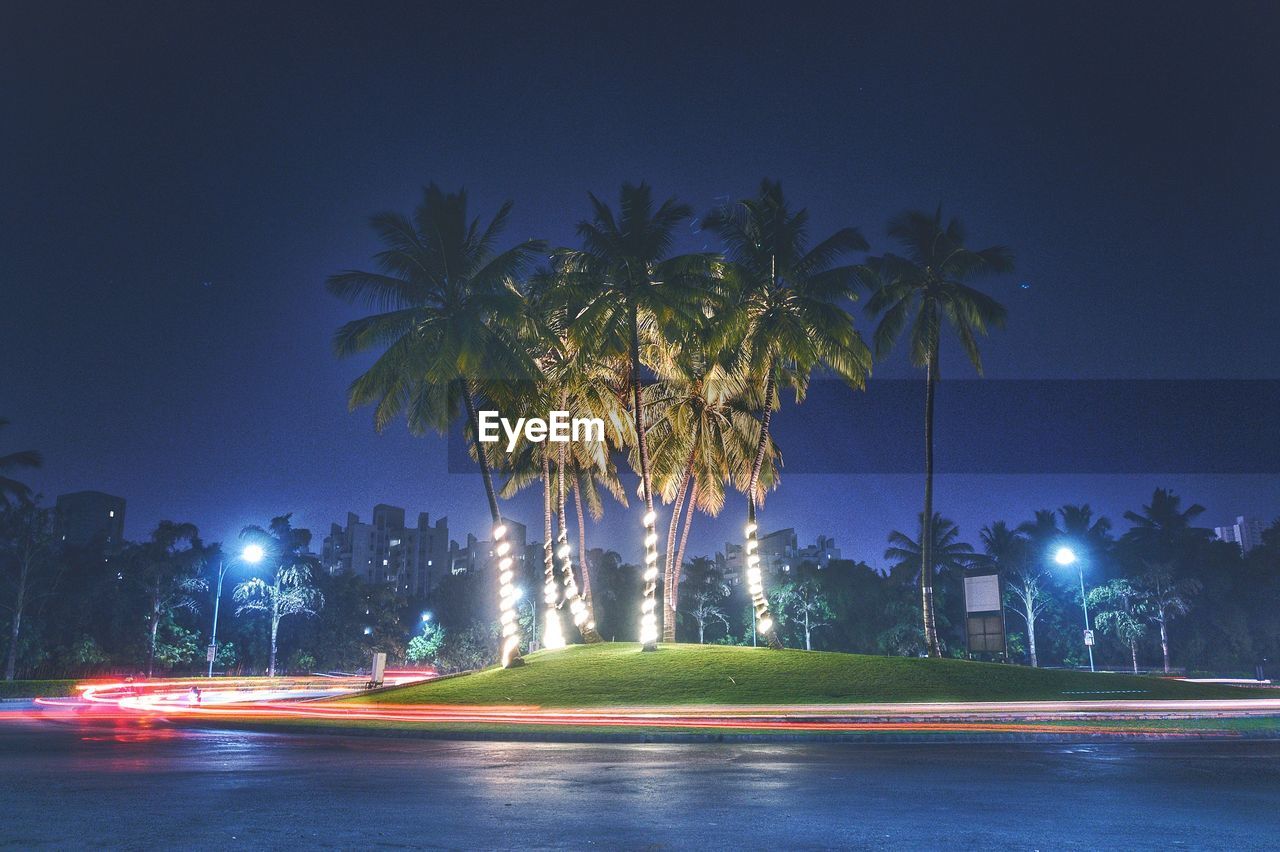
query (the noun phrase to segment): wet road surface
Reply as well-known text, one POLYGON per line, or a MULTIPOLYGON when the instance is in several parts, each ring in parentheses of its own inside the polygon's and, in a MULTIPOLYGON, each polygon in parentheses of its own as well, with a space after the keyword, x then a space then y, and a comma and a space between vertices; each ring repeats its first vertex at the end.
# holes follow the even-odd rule
POLYGON ((0 718, 0 843, 14 848, 99 846, 213 848, 242 847, 634 848, 749 849, 852 847, 895 849, 1275 848, 1280 845, 1280 742, 1049 744, 648 744, 483 743, 11 721, 0 718))

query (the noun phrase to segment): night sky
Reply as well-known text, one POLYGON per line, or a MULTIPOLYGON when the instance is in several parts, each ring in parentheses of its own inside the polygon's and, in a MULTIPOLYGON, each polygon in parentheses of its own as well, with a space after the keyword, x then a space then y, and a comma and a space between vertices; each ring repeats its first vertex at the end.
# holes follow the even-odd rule
MULTIPOLYGON (((795 203, 810 208, 814 237, 853 223, 884 251, 884 221, 903 208, 942 205, 968 223, 972 244, 1013 246, 1019 272, 986 285, 1010 308, 1010 326, 985 344, 990 379, 1279 379, 1280 9, 1271 3, 1166 4, 884 3, 801 8, 778 4, 297 4, 89 4, 4 2, 0 14, 0 415, 11 419, 0 451, 40 448, 47 465, 26 479, 47 495, 92 488, 128 498, 128 535, 141 538, 161 517, 195 521, 213 541, 287 510, 316 531, 380 501, 449 516, 454 539, 487 526, 479 477, 448 474, 444 440, 410 438, 401 426, 376 436, 369 411, 347 412, 344 390, 366 361, 337 362, 329 350, 332 331, 359 312, 324 293, 328 273, 365 266, 377 246, 366 220, 378 210, 409 210, 427 181, 470 190, 474 213, 488 216, 507 197, 516 204, 508 236, 570 244, 589 191, 613 199, 622 180, 648 180, 660 196, 676 194, 699 210, 754 192, 762 176, 778 177, 795 203)), ((1155 474, 943 475, 937 505, 970 537, 996 517, 1019 521, 1036 508, 1087 501, 1116 519, 1164 484, 1207 506, 1210 526, 1241 514, 1280 515, 1280 476, 1155 474)), ((831 533, 848 555, 878 563, 889 528, 910 529, 920 501, 919 476, 792 474, 766 506, 763 527, 797 526, 802 542, 831 533)), ((719 521, 696 523, 692 552, 711 552, 736 535, 744 509, 739 496, 719 521)), ((635 556, 634 518, 615 509, 591 540, 635 556)), ((539 527, 536 496, 513 502, 507 513, 539 527)), ((876 369, 876 378, 913 376, 900 352, 876 369)), ((945 375, 969 377, 957 350, 943 350, 945 375)), ((716 247, 691 226, 681 248, 716 247)))

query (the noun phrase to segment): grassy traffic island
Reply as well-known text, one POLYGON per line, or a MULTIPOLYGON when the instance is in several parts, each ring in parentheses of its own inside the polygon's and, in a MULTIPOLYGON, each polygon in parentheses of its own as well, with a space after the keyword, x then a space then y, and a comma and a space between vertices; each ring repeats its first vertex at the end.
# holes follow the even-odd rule
POLYGON ((496 667, 469 674, 380 691, 348 700, 396 704, 466 705, 529 705, 547 708, 588 708, 647 705, 796 705, 903 702, 1104 700, 1109 699, 1224 699, 1258 697, 1256 691, 1218 685, 1188 683, 1158 677, 1052 670, 950 659, 925 659, 727 646, 667 645, 645 654, 636 643, 607 643, 593 646, 579 645, 529 655, 525 666, 504 670, 496 667))
POLYGON ((1053 670, 945 659, 938 660, 718 646, 669 645, 645 654, 636 644, 612 643, 533 653, 522 668, 497 668, 325 701, 324 718, 264 720, 246 727, 429 738, 590 742, 823 741, 986 741, 1280 737, 1280 714, 1218 718, 1214 711, 1195 717, 1186 710, 1121 713, 1064 711, 1059 702, 1217 700, 1270 698, 1270 691, 1186 682, 1159 677, 1053 670), (1012 702, 1045 702, 1043 711, 997 707, 969 719, 933 704, 948 702, 1012 702), (913 704, 904 715, 890 715, 881 704, 913 704))

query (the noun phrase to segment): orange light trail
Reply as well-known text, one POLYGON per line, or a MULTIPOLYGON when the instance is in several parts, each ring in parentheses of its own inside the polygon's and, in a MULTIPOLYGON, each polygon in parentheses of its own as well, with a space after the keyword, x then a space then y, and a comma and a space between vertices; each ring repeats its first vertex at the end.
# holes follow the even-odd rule
MULTIPOLYGON (((830 733, 849 732, 1132 734, 1167 737, 1237 736, 1233 731, 1173 730, 1153 725, 1126 726, 1117 730, 1098 723, 1104 721, 1256 716, 1280 716, 1280 699, 1212 701, 1128 701, 971 702, 802 706, 619 707, 594 709, 556 709, 528 706, 386 704, 303 700, 322 690, 327 697, 357 692, 365 686, 356 680, 288 679, 216 682, 185 680, 132 683, 91 683, 80 686, 80 698, 36 700, 46 713, 91 711, 92 719, 168 722, 297 720, 422 725, 480 724, 513 729, 546 727, 717 730, 830 733), (191 701, 191 686, 202 687, 200 702, 191 701)), ((423 673, 388 673, 392 684, 424 679, 423 673)), ((38 711, 20 716, 49 718, 38 711)))

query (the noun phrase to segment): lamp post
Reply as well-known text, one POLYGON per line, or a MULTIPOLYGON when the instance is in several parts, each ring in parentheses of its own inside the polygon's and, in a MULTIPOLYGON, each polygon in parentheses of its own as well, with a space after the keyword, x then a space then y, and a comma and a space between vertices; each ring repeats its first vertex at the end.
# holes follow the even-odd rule
MULTIPOLYGON (((211 678, 217 649, 217 643, 216 639, 221 597, 224 577, 234 561, 224 558, 220 559, 215 597, 207 677, 211 678)), ((250 564, 255 564, 261 561, 264 555, 264 549, 259 544, 248 544, 241 552, 239 559, 250 564)))
POLYGON ((1095 671, 1094 659, 1092 649, 1091 630, 1087 605, 1087 596, 1083 579, 1083 565, 1075 553, 1070 547, 1063 546, 1058 548, 1054 555, 1054 559, 1057 564, 1065 567, 1073 564, 1077 565, 1082 602, 1082 607, 1085 627, 1083 636, 1088 654, 1091 672, 1095 671))

